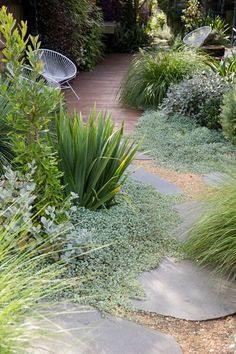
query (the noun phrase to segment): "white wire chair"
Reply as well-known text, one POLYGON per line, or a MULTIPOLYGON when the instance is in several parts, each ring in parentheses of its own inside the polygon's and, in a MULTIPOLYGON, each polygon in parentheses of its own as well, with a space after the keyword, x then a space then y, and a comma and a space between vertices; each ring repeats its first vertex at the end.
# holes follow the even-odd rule
POLYGON ((200 27, 189 33, 183 38, 183 42, 187 45, 198 48, 199 47, 201 46, 209 35, 211 33, 212 29, 210 26, 202 26, 204 27, 200 27))
POLYGON ((77 74, 77 69, 74 63, 68 58, 60 53, 52 50, 46 49, 38 49, 36 52, 39 58, 43 63, 44 66, 42 74, 46 80, 51 80, 55 81, 60 85, 61 89, 69 88, 74 94, 79 101, 79 96, 72 87, 69 82, 71 80, 75 78, 77 74))

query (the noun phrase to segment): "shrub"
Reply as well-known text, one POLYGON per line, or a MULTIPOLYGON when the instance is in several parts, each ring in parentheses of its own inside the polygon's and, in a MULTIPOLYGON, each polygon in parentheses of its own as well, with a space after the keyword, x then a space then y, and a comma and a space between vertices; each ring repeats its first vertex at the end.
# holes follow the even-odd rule
POLYGON ((123 126, 115 131, 111 116, 100 113, 97 116, 95 109, 90 114, 87 125, 83 120, 82 116, 75 114, 73 118, 69 119, 68 115, 62 110, 57 123, 58 141, 58 149, 61 169, 63 172, 63 177, 67 192, 74 192, 78 195, 80 206, 84 206, 91 209, 96 209, 102 206, 110 206, 116 195, 120 190, 125 180, 122 176, 133 159, 136 152, 139 146, 131 143, 129 139, 123 137, 123 126))
POLYGON ((183 10, 183 14, 181 17, 181 19, 184 24, 184 25, 186 32, 189 32, 193 30, 198 27, 199 27, 199 24, 202 20, 204 15, 203 13, 203 9, 199 1, 197 0, 188 0, 186 4, 186 8, 183 10))
POLYGON ((229 83, 223 78, 216 74, 209 72, 195 74, 192 78, 187 78, 180 83, 175 85, 171 85, 167 92, 167 96, 162 103, 162 107, 168 115, 173 115, 177 113, 185 115, 194 119, 201 125, 206 126, 209 128, 220 128, 219 118, 224 94, 230 87, 229 83))
POLYGON ((69 223, 65 220, 63 206, 57 209, 51 205, 47 205, 42 208, 40 218, 34 217, 35 211, 35 202, 37 199, 37 187, 34 181, 34 176, 36 169, 36 165, 28 165, 29 172, 25 174, 21 174, 19 171, 15 171, 8 167, 0 179, 0 208, 1 212, 0 223, 0 233, 7 229, 13 232, 15 231, 9 228, 11 221, 16 219, 18 221, 13 223, 15 228, 17 225, 18 230, 22 229, 22 233, 19 238, 19 244, 24 245, 27 249, 29 240, 34 240, 40 244, 44 239, 44 242, 49 248, 49 244, 56 251, 54 246, 55 239, 54 235, 63 235, 70 227, 69 223))
POLYGON ((147 47, 150 43, 149 35, 146 32, 144 25, 137 24, 133 24, 133 25, 128 27, 125 25, 120 24, 122 25, 117 25, 115 29, 113 45, 112 46, 114 51, 121 52, 130 53, 135 52, 140 48, 147 47))
POLYGON ((223 130, 223 132, 226 138, 234 144, 236 144, 236 86, 234 85, 232 89, 225 96, 223 102, 221 113, 221 119, 220 119, 223 130))
POLYGON ((201 264, 206 264, 214 266, 215 270, 228 275, 236 276, 236 239, 235 235, 236 229, 236 176, 235 172, 230 181, 228 179, 224 186, 214 192, 209 199, 209 207, 204 216, 193 228, 190 233, 190 237, 184 246, 187 257, 197 261, 201 264))
POLYGON ((102 29, 103 25, 101 12, 93 2, 88 0, 55 0, 51 1, 47 0, 42 0, 37 3, 38 29, 44 47, 58 51, 71 58, 76 64, 82 68, 92 70, 102 56, 103 46, 101 38, 102 38, 102 29))
POLYGON ((190 74, 198 69, 205 67, 206 57, 202 54, 189 49, 182 49, 182 48, 176 51, 172 50, 168 51, 146 52, 142 52, 134 59, 122 84, 120 94, 120 98, 123 103, 130 106, 141 108, 157 108, 165 96, 168 89, 171 84, 180 82, 186 75, 190 74))
POLYGON ((17 168, 23 172, 27 172, 29 163, 35 162, 36 169, 34 177, 37 187, 37 206, 39 210, 47 202, 52 205, 59 205, 63 200, 62 188, 60 182, 61 175, 57 165, 57 157, 51 145, 49 134, 49 127, 55 115, 55 111, 63 100, 59 90, 46 86, 44 80, 40 79, 41 65, 34 51, 39 45, 37 37, 26 37, 27 29, 27 24, 22 22, 19 28, 15 27, 16 23, 11 14, 7 14, 6 9, 4 6, 0 12, 0 30, 5 42, 5 46, 3 53, 5 57, 4 62, 10 64, 12 69, 12 74, 8 76, 9 83, 2 81, 1 88, 1 94, 7 101, 10 107, 6 116, 6 123, 10 129, 8 135, 12 146, 12 150, 15 156, 13 163, 17 164, 17 168), (21 79, 22 66, 27 62, 32 74, 29 79, 21 79))
POLYGON ((116 27, 113 40, 112 47, 114 51, 123 52, 134 52, 141 48, 150 45, 150 39, 146 31, 146 18, 142 18, 141 10, 142 8, 141 1, 126 0, 128 1, 120 1, 121 9, 121 14, 120 23, 116 27))

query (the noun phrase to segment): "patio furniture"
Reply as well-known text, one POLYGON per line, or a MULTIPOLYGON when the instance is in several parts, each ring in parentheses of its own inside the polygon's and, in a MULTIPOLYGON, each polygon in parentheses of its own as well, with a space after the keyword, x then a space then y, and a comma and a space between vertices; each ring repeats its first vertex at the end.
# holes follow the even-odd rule
POLYGON ((42 75, 46 80, 50 82, 50 80, 55 81, 59 84, 61 89, 65 89, 69 88, 74 94, 79 101, 79 96, 72 87, 69 82, 76 77, 77 73, 77 69, 74 63, 68 58, 60 53, 47 49, 38 49, 36 52, 39 58, 43 63, 44 67, 43 70, 42 75))
POLYGON ((201 46, 209 35, 211 33, 212 29, 210 26, 202 26, 204 27, 200 27, 189 33, 183 38, 183 42, 187 45, 198 48, 199 47, 201 46))
MULTIPOLYGON (((31 68, 28 66, 22 66, 21 69, 20 79, 24 81, 25 80, 32 82, 33 80, 32 76, 33 72, 32 68, 31 68)), ((49 79, 41 75, 37 75, 37 80, 43 79, 46 85, 50 87, 60 89, 60 87, 59 83, 55 80, 51 78, 49 79)), ((14 75, 14 71, 12 66, 9 62, 6 66, 7 71, 9 72, 12 77, 14 75)), ((34 79, 35 81, 35 76, 34 79)))

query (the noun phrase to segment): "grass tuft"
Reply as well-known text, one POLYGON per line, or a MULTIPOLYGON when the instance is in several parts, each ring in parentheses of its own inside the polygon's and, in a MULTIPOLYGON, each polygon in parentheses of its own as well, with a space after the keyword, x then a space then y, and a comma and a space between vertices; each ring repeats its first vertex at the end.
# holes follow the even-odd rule
POLYGON ((236 277, 236 206, 236 174, 235 172, 231 179, 222 187, 214 192, 209 199, 209 207, 204 216, 193 228, 190 233, 190 237, 184 246, 184 250, 187 257, 193 260, 197 261, 201 264, 205 264, 213 266, 215 270, 221 273, 235 277, 236 277))

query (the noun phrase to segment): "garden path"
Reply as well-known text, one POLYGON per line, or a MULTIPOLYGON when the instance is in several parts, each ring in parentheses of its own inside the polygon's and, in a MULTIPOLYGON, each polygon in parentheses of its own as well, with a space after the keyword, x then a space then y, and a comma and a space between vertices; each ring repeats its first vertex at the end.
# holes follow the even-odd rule
POLYGON ((69 89, 65 93, 69 110, 72 114, 73 110, 81 111, 84 116, 87 117, 92 107, 96 104, 97 110, 110 111, 117 127, 119 126, 124 119, 125 123, 125 132, 129 134, 133 132, 138 119, 143 112, 124 107, 119 103, 117 95, 121 82, 133 57, 131 54, 109 54, 104 59, 92 72, 85 72, 79 73, 77 77, 73 80, 72 85, 75 90, 80 96, 80 100, 78 101, 74 94, 69 89))

